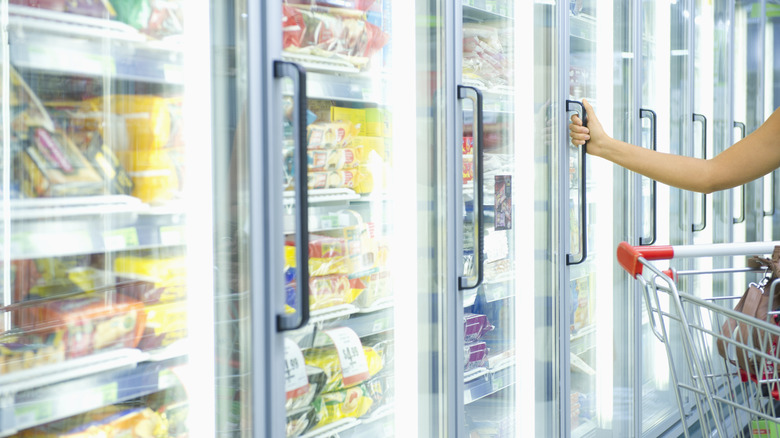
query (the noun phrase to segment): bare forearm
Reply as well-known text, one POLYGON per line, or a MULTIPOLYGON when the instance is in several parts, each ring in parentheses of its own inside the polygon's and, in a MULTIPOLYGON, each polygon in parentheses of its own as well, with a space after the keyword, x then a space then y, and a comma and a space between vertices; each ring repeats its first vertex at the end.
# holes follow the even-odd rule
POLYGON ((706 193, 721 189, 722 182, 712 174, 712 165, 706 160, 657 152, 610 138, 608 138, 598 149, 594 149, 595 154, 628 169, 665 184, 687 190, 706 193))

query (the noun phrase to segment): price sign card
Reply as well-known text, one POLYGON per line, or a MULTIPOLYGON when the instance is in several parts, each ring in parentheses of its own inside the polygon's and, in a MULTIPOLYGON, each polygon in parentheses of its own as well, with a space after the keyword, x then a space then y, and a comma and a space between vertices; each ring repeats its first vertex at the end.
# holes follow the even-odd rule
POLYGON ((285 381, 286 399, 294 398, 304 394, 309 391, 309 384, 305 369, 305 361, 301 350, 295 342, 285 337, 285 381))
POLYGON ((350 328, 343 327, 323 331, 331 338, 337 351, 342 371, 342 382, 344 387, 353 386, 366 380, 370 377, 367 360, 360 340, 356 333, 350 328))

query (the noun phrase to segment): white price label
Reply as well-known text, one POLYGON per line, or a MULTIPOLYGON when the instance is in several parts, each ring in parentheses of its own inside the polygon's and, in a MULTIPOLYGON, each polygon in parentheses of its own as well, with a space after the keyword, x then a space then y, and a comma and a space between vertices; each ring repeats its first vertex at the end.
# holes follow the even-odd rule
POLYGON ((355 332, 349 328, 343 327, 323 331, 332 339, 336 348, 342 371, 342 382, 345 388, 351 386, 366 380, 370 377, 366 356, 359 338, 355 332))
POLYGON ((301 350, 295 342, 285 337, 285 382, 286 398, 288 399, 300 396, 308 391, 309 387, 308 379, 305 370, 305 361, 301 350))

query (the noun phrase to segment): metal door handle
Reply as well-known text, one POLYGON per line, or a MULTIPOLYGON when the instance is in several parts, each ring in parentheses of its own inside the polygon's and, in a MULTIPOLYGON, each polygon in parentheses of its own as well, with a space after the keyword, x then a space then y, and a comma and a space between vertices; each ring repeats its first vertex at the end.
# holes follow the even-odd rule
POLYGON ((464 276, 460 276, 458 285, 460 290, 474 289, 482 284, 484 277, 483 265, 484 261, 484 226, 483 213, 484 207, 483 190, 484 186, 483 163, 484 152, 483 119, 483 97, 481 91, 475 87, 458 85, 458 99, 468 99, 472 100, 474 107, 474 117, 473 122, 476 133, 474 136, 474 145, 473 149, 477 163, 474 167, 475 178, 474 197, 474 217, 477 224, 475 232, 477 235, 476 262, 477 278, 475 284, 469 284, 469 277, 464 276))
MULTIPOLYGON (((702 158, 706 160, 707 158, 707 120, 705 116, 700 114, 693 114, 693 122, 701 122, 702 132, 702 158)), ((706 227, 707 220, 706 213, 706 203, 707 195, 702 193, 702 222, 699 224, 692 224, 692 231, 697 232, 703 231, 706 227)))
POLYGON ((307 129, 306 122, 307 118, 306 73, 303 67, 294 63, 276 60, 273 65, 274 69, 274 77, 278 79, 286 77, 292 79, 294 83, 293 106, 293 122, 295 177, 296 229, 295 237, 296 257, 296 288, 297 296, 294 313, 289 315, 277 314, 277 330, 281 332, 299 329, 308 323, 310 315, 309 290, 309 272, 308 197, 308 182, 307 129))
MULTIPOLYGON (((746 185, 743 184, 741 187, 741 197, 740 216, 736 218, 733 218, 733 223, 738 224, 744 222, 746 218, 745 214, 746 208, 746 185)), ((733 122, 733 126, 740 129, 741 135, 740 139, 745 138, 746 134, 746 126, 743 122, 733 122)))
MULTIPOLYGON (((587 257, 587 214, 586 161, 586 143, 579 147, 580 165, 580 175, 579 190, 580 200, 579 219, 580 223, 579 244, 580 254, 566 254, 566 265, 573 265, 581 264, 587 257)), ((587 115, 582 102, 571 100, 566 100, 565 108, 567 113, 573 111, 570 106, 574 105, 580 107, 580 115, 583 126, 587 126, 587 115)))
MULTIPOLYGON (((654 180, 651 181, 651 206, 652 212, 651 216, 652 228, 652 233, 650 238, 645 240, 641 235, 639 241, 640 245, 651 245, 655 243, 657 231, 657 193, 656 195, 657 182, 654 180)), ((649 118, 651 122, 651 131, 652 135, 651 148, 653 151, 657 151, 657 114, 652 110, 640 108, 640 118, 649 118)))

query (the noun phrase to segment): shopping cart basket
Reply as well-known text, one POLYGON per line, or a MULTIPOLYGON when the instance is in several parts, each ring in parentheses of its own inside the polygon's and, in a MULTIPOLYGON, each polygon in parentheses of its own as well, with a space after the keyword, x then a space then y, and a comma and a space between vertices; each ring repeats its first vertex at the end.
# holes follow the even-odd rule
MULTIPOLYGON (((678 290, 678 281, 681 276, 761 271, 752 267, 681 271, 672 269, 660 270, 653 262, 683 258, 755 255, 770 254, 780 242, 673 246, 632 246, 625 242, 618 246, 617 257, 622 267, 641 284, 651 329, 665 347, 678 406, 686 436, 721 437, 780 437, 780 354, 778 350, 780 327, 773 322, 780 312, 767 308, 767 320, 760 320, 733 309, 742 295, 722 297, 700 297, 678 290), (744 369, 746 363, 752 364, 753 368, 744 369), (736 325, 740 331, 728 330, 736 325)), ((763 279, 758 285, 770 295, 769 304, 773 303, 775 294, 780 293, 780 279, 769 284, 763 279)))

